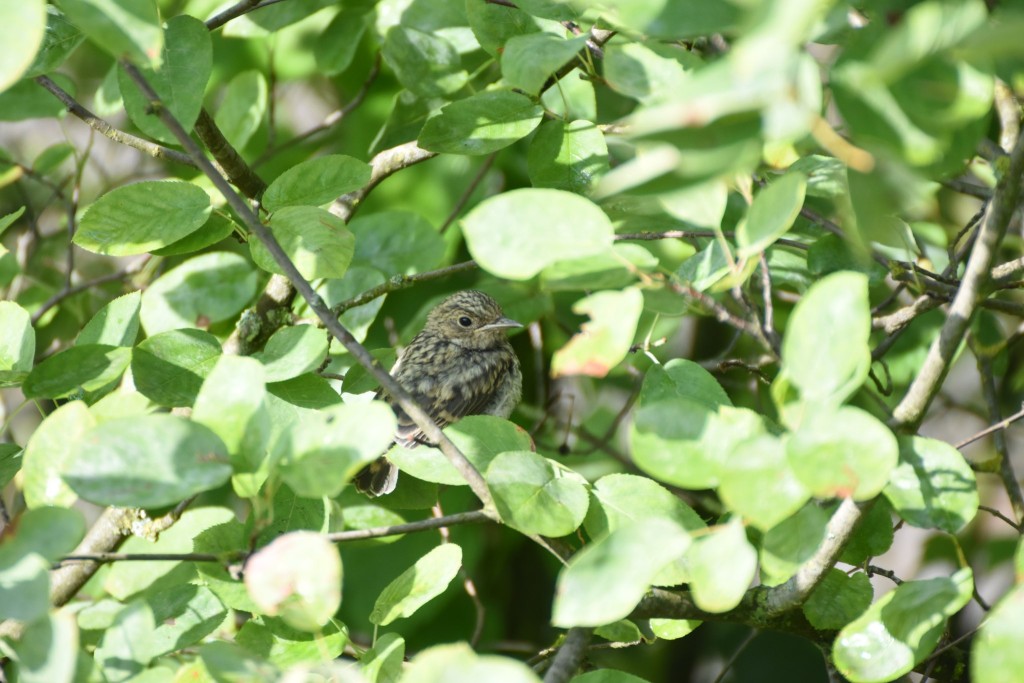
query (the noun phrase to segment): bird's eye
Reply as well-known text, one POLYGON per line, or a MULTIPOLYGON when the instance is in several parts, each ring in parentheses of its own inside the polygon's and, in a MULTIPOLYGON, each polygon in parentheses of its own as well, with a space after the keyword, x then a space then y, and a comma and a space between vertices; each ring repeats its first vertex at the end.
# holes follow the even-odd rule
POLYGON ((461 316, 458 321, 461 326, 467 328, 472 325, 472 319, 466 316, 461 316))

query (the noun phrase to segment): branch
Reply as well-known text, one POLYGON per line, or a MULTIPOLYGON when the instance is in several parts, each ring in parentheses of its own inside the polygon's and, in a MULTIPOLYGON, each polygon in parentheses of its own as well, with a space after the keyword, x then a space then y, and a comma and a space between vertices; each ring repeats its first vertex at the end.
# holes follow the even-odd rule
POLYGON ((278 265, 326 328, 380 383, 383 388, 438 447, 469 484, 472 490, 483 503, 486 513, 491 514, 494 508, 492 497, 481 474, 400 384, 377 363, 370 354, 337 319, 309 283, 298 271, 267 228, 239 194, 234 191, 223 176, 217 171, 167 108, 161 105, 157 94, 136 67, 130 62, 122 61, 127 73, 149 100, 163 122, 227 201, 247 227, 265 246, 278 265))
MULTIPOLYGON (((655 232, 619 233, 614 236, 615 241, 635 240, 648 241, 667 239, 681 239, 714 238, 721 234, 727 237, 735 236, 735 231, 723 231, 719 234, 715 231, 709 231, 669 230, 671 231, 655 232)), ((775 240, 774 244, 804 251, 809 250, 809 245, 795 240, 782 238, 775 240)))
POLYGON ((147 254, 121 270, 72 286, 66 287, 52 296, 39 307, 31 316, 33 326, 52 308, 68 298, 91 288, 112 282, 123 280, 139 272, 152 256, 147 254))
POLYGON ((873 501, 859 505, 850 498, 845 498, 833 514, 826 527, 825 539, 812 557, 801 565, 794 576, 781 585, 766 589, 761 596, 761 603, 767 615, 776 615, 798 607, 803 604, 837 561, 839 556, 863 515, 872 505, 873 501))
POLYGON ((989 271, 997 249, 1005 234, 1018 203, 1021 176, 1024 171, 1024 135, 1018 140, 1010 157, 1008 169, 1000 179, 966 267, 960 286, 950 306, 949 313, 938 338, 932 343, 920 370, 903 399, 894 410, 891 426, 914 428, 919 424, 946 377, 951 362, 968 328, 970 321, 981 298, 983 289, 989 277, 989 271))
MULTIPOLYGON (((490 517, 481 510, 434 517, 403 524, 335 532, 323 535, 329 542, 336 543, 350 542, 404 534, 464 524, 472 524, 492 521, 490 517)), ((248 552, 240 551, 219 554, 205 553, 127 553, 105 552, 77 552, 58 559, 57 565, 82 562, 98 564, 126 561, 181 561, 227 563, 243 559, 248 552)), ((87 544, 83 541, 79 549, 87 544)))
POLYGON ((584 659, 592 631, 588 628, 574 627, 569 629, 562 645, 544 676, 543 683, 564 683, 570 680, 579 668, 584 659))
POLYGON ((370 162, 372 170, 370 181, 362 188, 339 198, 335 201, 330 209, 331 213, 348 222, 369 193, 387 177, 400 170, 437 156, 437 152, 430 152, 422 149, 413 141, 377 153, 370 162))
POLYGON ((220 130, 206 109, 202 108, 194 127, 195 132, 214 158, 220 165, 220 171, 250 199, 258 199, 266 189, 267 185, 249 166, 220 130))
POLYGON ((385 282, 362 293, 352 298, 335 305, 331 310, 334 315, 339 316, 349 309, 364 305, 375 299, 392 292, 401 290, 412 286, 418 283, 438 279, 452 275, 473 270, 478 267, 474 261, 470 260, 434 270, 412 275, 396 275, 385 282))
MULTIPOLYGON (((992 439, 995 450, 999 457, 999 474, 1010 501, 1019 528, 1024 521, 1024 492, 1014 470, 1005 436, 1003 429, 994 429, 992 433, 992 439)), ((991 357, 981 352, 971 337, 972 349, 976 357, 982 386, 982 392, 988 409, 990 420, 996 421, 1000 420, 1000 409, 993 371, 991 357)))
POLYGON ((234 5, 226 9, 205 22, 208 30, 212 31, 217 29, 234 19, 261 8, 275 4, 284 0, 241 0, 234 5))
POLYGON ((114 141, 136 149, 152 157, 164 159, 195 168, 196 165, 189 156, 180 152, 148 141, 123 131, 112 126, 77 102, 73 97, 53 81, 45 76, 38 76, 34 80, 47 90, 63 103, 67 111, 81 120, 94 130, 114 141))

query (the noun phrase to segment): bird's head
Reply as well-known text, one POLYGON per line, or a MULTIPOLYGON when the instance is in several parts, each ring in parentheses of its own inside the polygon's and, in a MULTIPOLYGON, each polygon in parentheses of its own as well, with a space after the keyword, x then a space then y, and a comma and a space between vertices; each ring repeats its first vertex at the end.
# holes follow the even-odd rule
POLYGON ((476 290, 464 290, 450 296, 435 307, 428 316, 425 329, 440 335, 452 342, 468 348, 479 349, 487 349, 503 342, 505 331, 510 328, 523 327, 520 323, 505 317, 499 304, 488 295, 476 290))

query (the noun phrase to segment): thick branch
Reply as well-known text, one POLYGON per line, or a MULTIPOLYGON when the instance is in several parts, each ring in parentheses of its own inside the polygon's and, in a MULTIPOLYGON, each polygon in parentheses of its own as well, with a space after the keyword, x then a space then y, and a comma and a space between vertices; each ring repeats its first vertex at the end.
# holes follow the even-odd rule
POLYGON ((588 644, 591 637, 591 628, 574 627, 568 631, 564 641, 546 673, 543 679, 544 683, 565 683, 572 678, 582 663, 586 654, 588 644))
POLYGON ((974 312, 981 299, 993 259, 1017 206, 1020 190, 1021 177, 1024 172, 1024 136, 1020 136, 1014 148, 1006 172, 1000 179, 966 267, 960 286, 950 306, 948 315, 939 336, 931 345, 921 369, 902 400, 893 412, 892 426, 914 429, 923 418, 934 397, 938 392, 948 372, 954 355, 963 340, 974 312))
POLYGON ((280 268, 307 302, 310 308, 321 320, 326 328, 380 383, 387 392, 422 430, 428 439, 434 442, 465 479, 490 514, 493 509, 493 501, 483 478, 473 465, 428 415, 396 381, 379 364, 337 319, 305 278, 301 275, 269 231, 240 195, 233 190, 225 178, 215 170, 197 145, 168 110, 160 105, 159 97, 136 67, 129 62, 123 62, 126 71, 150 102, 164 123, 211 181, 251 232, 263 243, 280 268))
POLYGON ((220 165, 221 170, 233 184, 237 186, 249 199, 258 199, 266 189, 267 185, 252 169, 225 137, 205 108, 202 108, 195 125, 195 132, 214 158, 220 165))

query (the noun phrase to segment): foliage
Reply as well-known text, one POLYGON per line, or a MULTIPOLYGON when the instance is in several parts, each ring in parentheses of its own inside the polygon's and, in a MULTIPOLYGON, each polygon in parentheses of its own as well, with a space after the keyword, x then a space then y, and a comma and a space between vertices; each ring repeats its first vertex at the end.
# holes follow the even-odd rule
POLYGON ((0 648, 8 681, 251 680, 598 682, 680 680, 729 660, 727 680, 827 680, 826 669, 856 683, 890 682, 916 670, 938 680, 1013 681, 1021 670, 1024 499, 1007 436, 1024 383, 1019 353, 1023 248, 1015 218, 1024 166, 1018 97, 1024 86, 1024 14, 1009 4, 976 0, 294 0, 224 3, 215 0, 25 0, 0 4, 0 197, 0 648), (390 445, 395 416, 373 397, 400 349, 444 294, 471 287, 489 291, 529 331, 512 337, 526 376, 524 399, 510 420, 475 415, 449 427, 441 447, 391 451, 403 474, 394 494, 367 500, 348 483, 390 445), (1016 586, 990 579, 1013 568, 1016 586))

